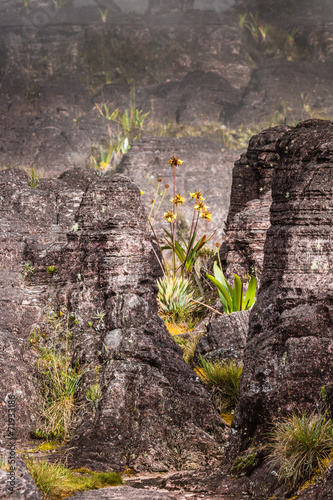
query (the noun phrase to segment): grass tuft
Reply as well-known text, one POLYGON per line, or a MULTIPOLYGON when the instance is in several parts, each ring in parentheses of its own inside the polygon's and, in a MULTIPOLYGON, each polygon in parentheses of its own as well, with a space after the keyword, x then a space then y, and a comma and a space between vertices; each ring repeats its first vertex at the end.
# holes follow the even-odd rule
POLYGON ((69 314, 65 307, 62 311, 48 310, 46 314, 46 320, 41 328, 34 327, 30 337, 30 342, 35 346, 38 357, 36 364, 38 380, 43 398, 41 411, 42 423, 41 428, 34 431, 35 437, 43 439, 62 439, 67 440, 73 429, 73 424, 78 412, 79 407, 77 399, 78 391, 82 378, 88 367, 81 367, 73 361, 70 349, 73 333, 69 328, 69 314))
POLYGON ((35 460, 27 460, 27 467, 37 486, 46 499, 50 500, 61 499, 76 492, 102 488, 108 486, 113 486, 122 484, 122 479, 116 472, 106 472, 96 473, 83 468, 75 471, 66 467, 60 463, 49 463, 45 460, 33 461, 35 460))
POLYGON ((234 360, 210 362, 201 357, 201 366, 197 367, 195 370, 202 379, 205 384, 211 389, 214 403, 220 413, 231 413, 235 408, 237 404, 238 398, 239 383, 243 368, 242 364, 234 360))
POLYGON ((325 416, 314 413, 309 414, 305 413, 299 414, 293 414, 277 422, 269 435, 271 442, 269 459, 272 469, 276 469, 280 481, 289 484, 294 488, 298 487, 301 483, 309 479, 318 470, 322 474, 327 466, 330 455, 333 449, 333 422, 325 416))

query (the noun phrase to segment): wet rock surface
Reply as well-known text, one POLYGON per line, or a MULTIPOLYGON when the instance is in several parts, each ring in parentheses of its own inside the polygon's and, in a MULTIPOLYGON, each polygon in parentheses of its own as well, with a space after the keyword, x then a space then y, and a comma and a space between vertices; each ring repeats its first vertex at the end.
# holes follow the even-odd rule
POLYGON ((282 133, 275 149, 280 159, 274 170, 272 181, 272 204, 270 210, 270 223, 264 249, 264 262, 258 299, 251 312, 248 338, 244 358, 244 370, 241 382, 239 403, 235 412, 230 451, 233 456, 249 446, 250 441, 257 444, 262 441, 263 435, 274 418, 290 413, 296 405, 298 410, 310 410, 320 404, 320 388, 332 383, 332 367, 333 331, 332 324, 332 266, 330 241, 332 237, 332 153, 333 127, 332 122, 315 120, 302 123, 293 129, 282 133))
POLYGON ((146 217, 138 188, 126 177, 119 175, 100 178, 90 171, 76 170, 64 173, 59 179, 41 181, 36 188, 29 186, 27 174, 17 169, 9 169, 0 173, 2 200, 2 256, 7 273, 3 278, 0 298, 5 315, 1 319, 8 343, 15 334, 20 339, 27 362, 18 351, 11 354, 15 368, 13 376, 18 378, 17 386, 9 385, 6 377, 1 379, 2 403, 5 407, 7 390, 12 390, 20 399, 16 426, 27 434, 37 427, 38 389, 33 379, 34 359, 33 348, 27 348, 30 327, 42 316, 46 298, 51 307, 67 306, 79 320, 72 347, 74 359, 92 370, 86 377, 86 385, 95 382, 96 366, 103 395, 96 412, 88 412, 71 445, 70 458, 73 464, 79 463, 100 470, 124 470, 127 466, 137 469, 164 471, 171 467, 186 468, 220 461, 225 437, 224 425, 197 376, 183 360, 181 350, 174 342, 157 314, 155 282, 160 273, 146 226, 146 217), (30 281, 24 282, 21 265, 27 261, 35 268, 30 281), (98 311, 105 311, 105 320, 93 320, 98 311), (57 271, 51 274, 46 270, 51 264, 57 271))
MULTIPOLYGON (((264 4, 258 8, 251 2, 237 2, 237 8, 227 8, 230 2, 211 2, 204 8, 204 2, 185 2, 182 7, 179 3, 161 2, 149 6, 146 15, 131 12, 127 5, 109 1, 64 2, 62 8, 36 0, 30 0, 28 7, 18 0, 8 0, 1 2, 0 73, 0 132, 1 136, 0 161, 3 166, 34 166, 44 175, 57 174, 73 167, 80 167, 90 162, 102 143, 109 142, 107 123, 99 114, 95 106, 106 104, 111 111, 119 107, 123 110, 129 107, 129 82, 135 79, 137 108, 151 113, 145 123, 178 124, 200 126, 212 122, 241 127, 245 131, 248 124, 266 120, 268 125, 275 120, 293 122, 316 114, 331 116, 333 34, 332 29, 332 11, 321 2, 303 8, 288 4, 280 8, 264 4), (246 28, 240 29, 239 15, 260 12, 259 26, 271 22, 267 44, 251 36, 246 28), (297 28, 289 48, 286 35, 297 28), (104 20, 105 7, 109 11, 104 20)), ((111 124, 113 139, 117 138, 117 125, 111 124)), ((215 136, 223 143, 223 129, 215 136)))

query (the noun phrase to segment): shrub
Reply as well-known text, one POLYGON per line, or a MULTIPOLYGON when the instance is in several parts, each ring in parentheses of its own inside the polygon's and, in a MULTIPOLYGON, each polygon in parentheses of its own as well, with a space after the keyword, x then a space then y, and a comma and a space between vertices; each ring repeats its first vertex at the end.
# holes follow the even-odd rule
POLYGON ((226 361, 222 360, 221 361, 211 362, 200 357, 201 361, 201 366, 196 368, 196 371, 200 376, 205 384, 212 390, 213 400, 220 412, 230 412, 234 410, 237 404, 238 398, 239 383, 243 368, 242 364, 233 360, 226 361))
POLYGON ((49 434, 53 436, 62 436, 66 439, 70 431, 75 411, 75 397, 83 375, 85 370, 80 370, 75 366, 71 366, 71 360, 68 353, 62 354, 56 351, 46 349, 42 349, 37 363, 38 369, 38 377, 40 381, 44 401, 44 405, 42 415, 45 421, 46 429, 49 434))
MULTIPOLYGON (((195 292, 192 288, 191 282, 185 277, 174 278, 166 276, 157 281, 158 291, 158 295, 157 299, 161 316, 168 319, 171 319, 176 322, 181 321, 192 315, 198 313, 202 308, 202 306, 193 301, 195 292)), ((201 298, 195 298, 200 301, 201 298)))
POLYGON ((304 412, 301 415, 293 414, 277 422, 269 435, 271 439, 269 460, 272 467, 277 470, 279 480, 289 484, 295 488, 304 481, 309 479, 317 469, 322 473, 326 466, 325 462, 328 458, 333 448, 333 422, 322 415, 312 413, 309 415, 304 412))

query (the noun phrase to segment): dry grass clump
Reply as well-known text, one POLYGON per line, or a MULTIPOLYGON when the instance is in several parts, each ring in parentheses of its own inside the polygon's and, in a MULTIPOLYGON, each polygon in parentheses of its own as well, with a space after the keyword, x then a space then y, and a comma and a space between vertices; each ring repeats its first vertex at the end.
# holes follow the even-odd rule
POLYGON ((315 471, 322 473, 327 466, 333 447, 333 422, 324 415, 313 413, 309 414, 305 413, 299 414, 293 414, 278 421, 275 425, 269 436, 271 441, 269 460, 271 467, 277 471, 279 480, 290 485, 294 488, 298 487, 301 483, 311 478, 315 471))

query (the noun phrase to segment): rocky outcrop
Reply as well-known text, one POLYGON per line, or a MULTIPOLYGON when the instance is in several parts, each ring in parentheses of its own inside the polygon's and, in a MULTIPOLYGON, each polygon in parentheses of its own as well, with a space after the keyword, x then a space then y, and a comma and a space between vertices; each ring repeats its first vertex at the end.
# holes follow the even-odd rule
POLYGON ((171 204, 169 199, 173 197, 172 187, 173 183, 173 170, 168 162, 171 156, 176 155, 184 162, 177 170, 177 192, 184 196, 187 201, 180 209, 180 223, 183 229, 190 230, 193 214, 193 205, 189 193, 199 189, 204 195, 206 203, 212 213, 212 222, 204 221, 199 229, 208 236, 216 229, 215 235, 212 241, 221 242, 223 238, 223 225, 228 213, 231 182, 231 175, 233 163, 240 154, 236 151, 221 152, 221 148, 216 142, 205 139, 195 138, 152 138, 138 141, 123 158, 118 168, 119 172, 128 176, 145 192, 142 198, 149 212, 151 205, 151 201, 155 196, 158 178, 162 178, 161 191, 166 183, 170 185, 155 222, 156 227, 161 230, 163 212, 170 210, 171 204))
POLYGON ((126 176, 101 177, 87 170, 75 170, 65 173, 58 179, 40 181, 36 188, 29 186, 27 174, 17 169, 10 169, 0 173, 1 205, 2 278, 0 291, 1 310, 5 311, 0 324, 8 348, 7 359, 13 360, 4 373, 12 371, 17 384, 8 387, 10 380, 3 376, 0 383, 2 405, 5 406, 6 396, 11 390, 18 398, 17 429, 24 430, 26 435, 36 428, 38 412, 38 390, 32 376, 35 358, 33 347, 27 348, 30 326, 42 319, 46 298, 49 307, 67 306, 78 321, 73 333, 72 354, 77 363, 90 369, 82 388, 82 400, 88 383, 96 382, 96 372, 103 392, 96 412, 88 411, 71 444, 71 458, 75 464, 87 465, 92 468, 125 470, 126 466, 137 469, 165 470, 170 467, 187 468, 206 463, 215 463, 220 459, 225 435, 223 422, 215 410, 204 387, 182 358, 182 351, 174 342, 157 314, 156 289, 155 282, 160 273, 146 226, 146 218, 138 188, 126 176), (28 280, 24 280, 24 262, 33 267, 28 280), (49 265, 54 267, 54 273, 47 272, 49 265), (96 315, 103 311, 102 319, 96 315), (11 345, 17 345, 14 352, 11 345))
POLYGON ((233 359, 238 361, 242 361, 247 337, 250 310, 233 313, 229 316, 225 314, 209 321, 206 328, 206 332, 197 345, 193 360, 194 365, 200 364, 200 356, 211 361, 233 359))
POLYGON ((290 128, 286 127, 276 127, 262 132, 251 139, 247 150, 235 164, 233 175, 230 206, 225 231, 225 241, 220 251, 221 260, 226 268, 226 275, 230 277, 235 273, 245 279, 248 274, 253 274, 259 279, 263 269, 264 249, 267 231, 270 225, 270 213, 272 185, 274 170, 280 162, 280 156, 277 150, 277 140, 290 128))
MULTIPOLYGON (((37 488, 22 459, 16 455, 15 460, 15 466, 13 463, 11 467, 15 467, 15 475, 9 475, 10 470, 4 470, 0 468, 0 496, 1 500, 42 500, 42 496, 37 488)), ((6 458, 10 460, 9 455, 9 451, 2 448, 0 448, 0 457, 6 460, 6 458)))
POLYGON ((235 412, 231 442, 230 455, 234 456, 249 446, 261 443, 269 425, 277 417, 290 413, 293 409, 311 411, 321 402, 320 389, 331 383, 333 375, 331 363, 333 348, 332 305, 332 262, 331 257, 332 219, 332 200, 333 122, 309 120, 288 131, 280 130, 280 138, 276 137, 276 154, 280 157, 272 177, 272 203, 270 211, 270 223, 265 244, 263 271, 258 299, 251 312, 248 338, 244 359, 244 370, 241 382, 239 403, 235 412))

